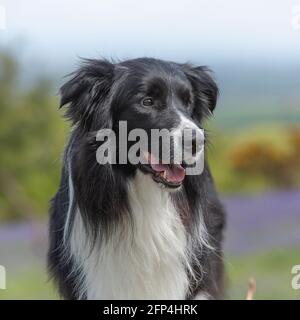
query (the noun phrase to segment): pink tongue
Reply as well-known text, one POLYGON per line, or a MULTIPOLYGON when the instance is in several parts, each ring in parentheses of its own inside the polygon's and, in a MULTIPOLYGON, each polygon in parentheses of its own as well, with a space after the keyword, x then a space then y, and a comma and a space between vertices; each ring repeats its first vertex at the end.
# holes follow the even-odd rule
POLYGON ((154 171, 158 172, 162 172, 168 169, 166 169, 167 167, 167 165, 162 164, 150 163, 151 166, 154 171))
POLYGON ((151 166, 154 171, 161 172, 165 171, 167 180, 171 182, 178 183, 183 181, 185 177, 185 170, 181 165, 175 164, 170 165, 158 164, 151 164, 151 166))
POLYGON ((157 163, 159 162, 156 158, 155 156, 150 153, 147 153, 146 156, 148 159, 153 170, 157 172, 166 172, 166 179, 171 182, 176 183, 182 182, 184 180, 185 176, 185 169, 179 164, 173 164, 169 165, 157 163))
POLYGON ((180 165, 174 164, 172 165, 167 167, 167 180, 177 183, 177 182, 181 182, 184 180, 185 176, 185 169, 180 165))

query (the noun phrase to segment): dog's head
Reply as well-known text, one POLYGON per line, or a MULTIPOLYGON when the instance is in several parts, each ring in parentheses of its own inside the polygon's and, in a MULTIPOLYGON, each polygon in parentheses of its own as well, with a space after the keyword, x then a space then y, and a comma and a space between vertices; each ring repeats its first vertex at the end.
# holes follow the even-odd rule
MULTIPOLYGON (((141 58, 117 63, 113 63, 103 60, 86 60, 83 65, 61 89, 61 106, 68 103, 67 115, 83 133, 88 135, 101 129, 112 129, 118 138, 120 122, 126 123, 128 132, 137 129, 143 129, 147 134, 149 146, 141 148, 141 157, 145 160, 133 165, 134 168, 152 175, 154 181, 169 188, 176 188, 181 185, 185 177, 185 170, 187 163, 191 164, 196 161, 201 151, 200 145, 203 144, 201 125, 203 119, 212 113, 216 105, 218 90, 206 67, 196 67, 186 64, 181 64, 146 58, 141 58), (170 133, 169 157, 166 161, 163 145, 164 140, 160 139, 159 145, 153 152, 152 135, 153 129, 170 133), (184 138, 184 133, 188 130, 188 139, 184 138), (177 157, 184 152, 184 157, 177 157)), ((127 152, 133 143, 129 141, 127 152)))

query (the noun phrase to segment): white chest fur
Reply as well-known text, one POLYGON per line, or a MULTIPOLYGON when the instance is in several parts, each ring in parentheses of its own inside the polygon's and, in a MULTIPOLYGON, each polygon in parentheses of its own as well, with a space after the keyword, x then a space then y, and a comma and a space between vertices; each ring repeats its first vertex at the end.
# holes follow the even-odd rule
POLYGON ((184 299, 188 289, 189 283, 187 272, 189 265, 188 248, 186 232, 179 215, 173 205, 168 192, 159 188, 155 182, 148 176, 139 172, 129 186, 129 199, 132 219, 121 225, 110 237, 107 243, 94 247, 91 253, 89 253, 89 240, 82 224, 81 215, 77 212, 71 236, 71 252, 82 269, 84 278, 84 287, 80 288, 82 291, 87 290, 88 299, 184 299))

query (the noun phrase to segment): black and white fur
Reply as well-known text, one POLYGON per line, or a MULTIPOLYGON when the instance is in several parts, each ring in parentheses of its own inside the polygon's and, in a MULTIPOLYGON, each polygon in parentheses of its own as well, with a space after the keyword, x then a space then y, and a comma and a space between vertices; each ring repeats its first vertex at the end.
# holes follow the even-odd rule
POLYGON ((116 129, 119 121, 127 121, 129 129, 142 128, 147 131, 153 128, 167 128, 179 134, 184 127, 200 128, 205 118, 211 114, 216 104, 218 90, 206 68, 147 58, 141 58, 117 63, 101 60, 86 60, 82 66, 61 89, 61 106, 67 105, 67 117, 72 120, 73 128, 64 156, 60 188, 52 201, 50 216, 48 261, 50 273, 57 282, 60 294, 66 299, 218 299, 223 297, 222 231, 224 224, 224 213, 215 190, 210 172, 206 163, 202 174, 195 176, 186 176, 181 187, 172 190, 163 184, 154 181, 150 172, 139 166, 128 165, 99 165, 96 160, 96 150, 99 145, 95 138, 95 132, 103 127, 116 129), (144 97, 152 97, 153 106, 147 107, 140 104, 144 97))

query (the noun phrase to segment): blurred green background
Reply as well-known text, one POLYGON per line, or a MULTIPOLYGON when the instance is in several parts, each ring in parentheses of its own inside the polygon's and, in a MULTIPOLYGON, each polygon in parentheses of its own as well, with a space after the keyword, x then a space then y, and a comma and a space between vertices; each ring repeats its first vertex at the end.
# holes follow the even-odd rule
MULTIPOLYGON (((192 57, 194 63, 209 64, 216 73, 216 78, 221 90, 220 99, 214 117, 206 126, 209 137, 208 157, 216 183, 228 213, 228 220, 225 243, 225 258, 229 299, 245 299, 248 279, 253 276, 258 284, 255 299, 300 299, 300 291, 291 288, 292 266, 300 263, 300 62, 295 58, 283 59, 281 50, 277 56, 273 56, 274 42, 262 47, 262 42, 258 39, 256 44, 257 50, 255 54, 250 49, 249 53, 228 51, 213 57, 205 52, 201 55, 196 47, 181 52, 177 43, 177 53, 170 54, 162 43, 158 41, 163 54, 150 48, 156 40, 153 36, 148 47, 143 51, 127 33, 128 44, 120 43, 123 48, 132 47, 133 52, 124 50, 124 55, 134 56, 146 54, 181 60, 192 57)), ((24 30, 14 21, 12 30, 0 31, 3 41, 0 46, 0 265, 5 266, 7 274, 7 290, 0 290, 0 299, 58 299, 52 284, 48 279, 45 264, 47 241, 47 219, 48 201, 54 194, 58 185, 63 149, 70 129, 58 107, 58 89, 63 80, 63 75, 73 70, 76 62, 72 47, 68 49, 68 43, 60 48, 61 41, 74 31, 69 28, 64 14, 59 26, 66 26, 67 30, 55 29, 50 35, 46 26, 41 28, 45 33, 43 40, 48 47, 42 46, 41 39, 28 29, 24 21, 24 30), (40 50, 30 47, 31 43, 40 44, 40 50), (73 59, 71 64, 62 54, 73 59), (5 33, 13 32, 10 38, 5 33), (49 46, 56 45, 55 50, 49 46)), ((34 3, 29 1, 26 8, 14 1, 25 16, 32 9, 31 15, 41 14, 41 8, 34 12, 34 3)), ((114 47, 100 31, 99 36, 103 41, 104 53, 114 47)), ((56 16, 55 12, 43 12, 45 16, 39 17, 39 22, 46 17, 45 25, 56 16)), ((91 37, 89 44, 93 48, 103 46, 91 37)), ((236 26, 233 21, 232 30, 222 31, 230 38, 236 26)), ((83 38, 95 24, 78 33, 83 38)), ((220 33, 214 42, 205 44, 214 48, 221 37, 220 33)), ((235 46, 243 46, 243 38, 236 37, 235 46)), ((277 47, 287 45, 282 34, 277 47)), ((268 30, 261 37, 267 41, 269 32, 272 37, 272 31, 268 30)), ((252 28, 247 31, 256 40, 252 28)), ((70 25, 74 26, 77 20, 73 17, 70 25)), ((6 2, 7 7, 12 10, 16 8, 6 2)), ((71 46, 81 45, 72 40, 71 46)), ((92 52, 81 49, 83 54, 92 52)), ((238 3, 230 2, 233 8, 238 3)), ((99 55, 93 50, 94 58, 99 55)), ((47 2, 47 8, 54 6, 47 2)), ((150 17, 158 12, 150 12, 150 17)), ((33 24, 31 29, 38 27, 33 24)), ((65 4, 63 10, 69 7, 65 4)))

